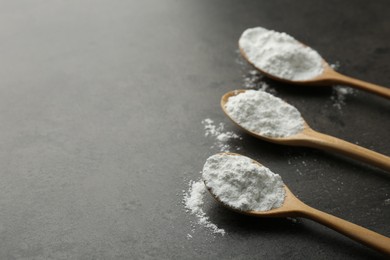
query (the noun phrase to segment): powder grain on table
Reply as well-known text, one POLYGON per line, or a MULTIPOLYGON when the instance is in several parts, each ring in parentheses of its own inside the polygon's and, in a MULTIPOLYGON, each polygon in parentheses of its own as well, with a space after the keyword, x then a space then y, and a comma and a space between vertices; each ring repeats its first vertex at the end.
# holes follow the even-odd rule
POLYGON ((204 205, 204 197, 207 192, 207 190, 202 179, 198 181, 191 181, 189 189, 187 193, 185 193, 183 201, 186 209, 193 215, 197 216, 197 223, 202 226, 210 230, 214 234, 218 234, 225 235, 225 230, 220 228, 215 224, 211 222, 203 209, 204 205))

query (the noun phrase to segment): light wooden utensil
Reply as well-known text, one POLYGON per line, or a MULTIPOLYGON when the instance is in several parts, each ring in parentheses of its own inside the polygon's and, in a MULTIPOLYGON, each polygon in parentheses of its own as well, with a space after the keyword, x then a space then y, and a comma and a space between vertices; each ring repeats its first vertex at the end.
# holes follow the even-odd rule
POLYGON ((390 88, 388 88, 370 83, 347 76, 339 73, 333 70, 326 61, 323 61, 323 73, 315 78, 307 80, 290 80, 284 79, 274 75, 270 74, 258 67, 249 60, 244 50, 239 48, 241 54, 249 63, 266 76, 275 80, 281 81, 287 83, 302 85, 320 86, 341 85, 346 85, 362 90, 367 91, 380 96, 390 99, 390 88))
POLYGON ((291 136, 275 138, 264 136, 249 130, 242 126, 231 117, 225 107, 226 103, 230 97, 246 91, 247 90, 235 90, 225 94, 221 99, 221 106, 226 115, 239 127, 248 133, 257 138, 267 141, 280 144, 287 145, 308 147, 321 149, 342 154, 363 162, 376 166, 390 172, 390 157, 381 154, 354 144, 348 142, 313 130, 306 122, 303 130, 297 134, 291 136))
MULTIPOLYGON (((313 208, 307 205, 294 196, 294 195, 285 184, 284 186, 286 195, 283 205, 281 207, 267 211, 243 211, 232 207, 220 201, 218 197, 213 192, 211 188, 207 186, 207 181, 204 182, 207 188, 214 198, 224 206, 239 213, 257 217, 301 217, 313 220, 330 228, 360 243, 387 255, 390 255, 390 238, 387 237, 342 219, 313 208)), ((227 153, 231 155, 241 156, 242 155, 231 153, 227 153)), ((252 160, 257 164, 261 165, 259 162, 252 160)))

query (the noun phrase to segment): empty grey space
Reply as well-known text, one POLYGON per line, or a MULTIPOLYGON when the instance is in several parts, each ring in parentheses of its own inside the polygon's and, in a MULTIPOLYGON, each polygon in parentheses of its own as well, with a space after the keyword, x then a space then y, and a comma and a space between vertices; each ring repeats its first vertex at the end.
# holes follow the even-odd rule
MULTIPOLYGON (((225 123, 228 130, 233 130, 244 138, 233 143, 242 146, 240 153, 257 160, 280 175, 293 192, 307 204, 390 237, 390 174, 344 157, 311 149, 281 146, 258 140, 240 131, 226 117, 219 106, 220 98, 225 92, 242 88, 242 76, 252 68, 243 69, 238 52, 238 38, 245 28, 258 26, 286 32, 315 49, 330 63, 340 62, 340 72, 371 82, 390 87, 390 2, 354 0, 344 1, 277 0, 239 1, 200 1, 50 0, 22 1, 0 0, 0 259, 330 259, 380 259, 381 255, 337 233, 309 220, 260 219, 243 216, 224 209, 208 197, 206 211, 212 222, 227 231, 226 236, 213 235, 206 229, 192 224, 196 219, 184 211, 182 190, 187 190, 189 180, 198 180, 205 160, 218 151, 210 147, 213 141, 205 136, 201 121, 206 118, 225 123)), ((267 80, 278 96, 297 107, 312 128, 390 156, 390 101, 358 90, 346 98, 342 110, 333 105, 331 87, 299 87, 267 80)))

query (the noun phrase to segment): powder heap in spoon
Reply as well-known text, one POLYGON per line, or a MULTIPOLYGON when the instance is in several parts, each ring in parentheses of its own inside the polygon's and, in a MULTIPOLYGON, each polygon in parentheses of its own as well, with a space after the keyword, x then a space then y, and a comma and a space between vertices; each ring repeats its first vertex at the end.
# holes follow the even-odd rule
POLYGON ((302 81, 312 79, 320 75, 323 71, 323 59, 316 51, 302 44, 286 33, 282 33, 270 30, 260 27, 245 29, 239 40, 239 47, 248 61, 261 70, 269 74, 282 79, 297 81, 302 81))
POLYGON ((223 203, 233 208, 244 211, 248 211, 252 210, 259 211, 267 211, 271 209, 280 207, 283 204, 285 196, 284 184, 280 176, 274 173, 267 168, 259 164, 247 157, 236 154, 232 154, 220 153, 212 156, 208 158, 204 166, 202 175, 206 185, 217 198, 223 203))
POLYGON ((229 97, 225 105, 225 109, 230 117, 237 123, 246 129, 257 134, 268 137, 275 138, 286 137, 294 135, 300 132, 304 129, 304 121, 299 111, 294 107, 288 104, 282 100, 266 92, 253 90, 246 90, 246 91, 234 96, 229 97))

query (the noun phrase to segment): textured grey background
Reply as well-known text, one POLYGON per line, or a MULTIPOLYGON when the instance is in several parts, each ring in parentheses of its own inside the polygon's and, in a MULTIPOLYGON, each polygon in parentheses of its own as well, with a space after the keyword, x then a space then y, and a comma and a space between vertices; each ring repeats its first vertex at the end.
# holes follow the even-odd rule
MULTIPOLYGON (((244 140, 231 144, 243 146, 241 153, 258 160, 280 174, 293 191, 308 204, 386 235, 390 236, 390 187, 390 175, 381 171, 345 158, 310 149, 283 147, 262 142, 240 132, 226 119, 219 106, 219 99, 225 92, 242 87, 243 66, 238 63, 237 40, 242 31, 248 27, 259 26, 287 32, 316 49, 331 63, 340 61, 340 72, 390 87, 390 3, 386 1, 312 1, 308 0, 240 1, 198 1, 50 0, 22 1, 0 0, 0 259, 305 259, 373 259, 380 255, 320 225, 307 220, 255 219, 238 215, 221 208, 210 199, 207 205, 207 212, 213 221, 229 233, 224 237, 215 237, 199 226, 191 233, 193 218, 185 212, 181 203, 183 189, 187 189, 189 180, 198 178, 205 159, 217 150, 209 148, 214 140, 205 137, 201 120, 209 117, 244 135, 244 140), (190 232, 194 239, 185 238, 190 232)), ((389 115, 390 101, 358 91, 348 97, 341 111, 332 105, 332 88, 303 88, 268 81, 278 95, 297 107, 313 128, 390 155, 389 115)))

